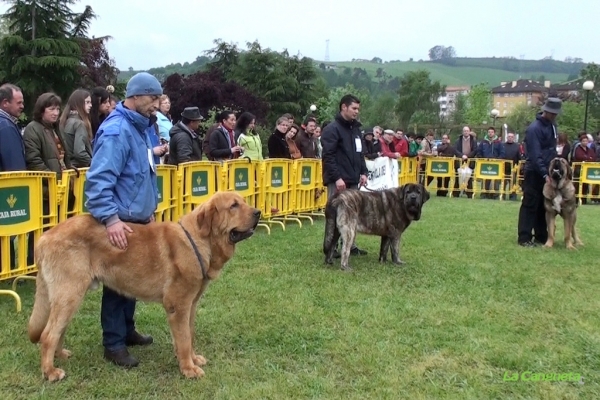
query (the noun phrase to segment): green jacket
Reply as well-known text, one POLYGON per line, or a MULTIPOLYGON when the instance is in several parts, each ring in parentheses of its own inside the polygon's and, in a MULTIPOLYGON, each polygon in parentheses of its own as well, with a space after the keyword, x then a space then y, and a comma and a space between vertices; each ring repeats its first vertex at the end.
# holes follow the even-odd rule
POLYGON ((249 133, 244 133, 239 136, 237 144, 245 149, 242 157, 248 157, 252 161, 263 161, 262 149, 262 145, 260 137, 256 132, 255 134, 249 133))
POLYGON ((65 148, 66 155, 65 158, 68 159, 70 164, 77 168, 82 168, 89 167, 91 163, 92 149, 88 131, 83 121, 77 112, 72 112, 68 117, 62 132, 65 148))

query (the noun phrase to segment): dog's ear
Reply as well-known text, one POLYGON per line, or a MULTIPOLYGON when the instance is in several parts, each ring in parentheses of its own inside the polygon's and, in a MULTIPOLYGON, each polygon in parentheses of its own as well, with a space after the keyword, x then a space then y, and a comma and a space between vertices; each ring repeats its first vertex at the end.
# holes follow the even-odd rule
POLYGON ((567 161, 563 159, 563 163, 565 166, 567 174, 567 179, 571 181, 573 180, 573 175, 572 168, 567 161))
POLYGON ((404 199, 406 196, 410 188, 410 183, 406 184, 405 184, 400 187, 401 199, 404 199))
POLYGON ((211 233, 212 229, 213 222, 215 214, 218 212, 215 207, 213 203, 209 200, 208 202, 199 206, 201 208, 197 216, 197 221, 199 229, 200 229, 199 234, 202 236, 207 236, 211 233))
POLYGON ((422 205, 427 201, 430 199, 430 195, 428 191, 424 185, 422 184, 420 184, 422 193, 421 198, 422 201, 421 202, 422 205))

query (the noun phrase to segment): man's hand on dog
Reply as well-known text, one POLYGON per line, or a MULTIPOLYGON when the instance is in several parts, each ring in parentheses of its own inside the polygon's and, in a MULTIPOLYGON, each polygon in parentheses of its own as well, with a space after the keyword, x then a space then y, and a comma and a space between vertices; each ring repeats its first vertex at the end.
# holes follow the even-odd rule
POLYGON ((128 244, 126 235, 125 231, 132 233, 133 231, 130 227, 123 222, 119 221, 111 225, 106 228, 108 237, 111 244, 112 245, 122 250, 126 249, 128 244))

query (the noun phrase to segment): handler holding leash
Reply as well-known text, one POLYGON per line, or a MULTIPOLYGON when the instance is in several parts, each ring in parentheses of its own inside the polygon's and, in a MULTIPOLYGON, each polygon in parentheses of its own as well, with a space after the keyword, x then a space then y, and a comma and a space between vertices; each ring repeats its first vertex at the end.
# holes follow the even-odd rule
MULTIPOLYGON (((324 128, 321 137, 322 152, 323 180, 327 188, 328 200, 338 191, 349 189, 357 189, 361 186, 366 185, 368 171, 362 151, 362 138, 360 128, 361 124, 357 119, 360 107, 360 100, 354 96, 349 94, 342 97, 339 106, 339 112, 333 121, 324 128)), ((351 255, 367 255, 366 251, 359 249, 354 242, 351 251, 351 255)), ((336 248, 335 257, 339 259, 340 255, 336 248)))
MULTIPOLYGON (((158 80, 150 74, 144 72, 134 75, 127 84, 125 101, 117 105, 115 110, 106 118, 99 128, 94 141, 92 161, 87 176, 85 191, 87 209, 94 218, 105 225, 108 238, 112 245, 124 251, 127 250, 127 232, 133 232, 124 222, 147 224, 154 220, 154 213, 157 207, 158 199, 156 167, 153 158, 153 147, 149 137, 153 128, 150 117, 159 107, 159 98, 162 94, 162 88, 158 80)), ((122 367, 138 366, 139 361, 128 353, 127 346, 152 344, 153 340, 151 336, 142 335, 135 330, 134 317, 136 300, 125 297, 103 285, 101 313, 101 321, 103 333, 104 358, 122 367)))
POLYGON ((541 112, 537 115, 536 120, 531 123, 527 129, 524 141, 527 149, 527 159, 524 167, 523 194, 518 223, 518 245, 525 247, 533 247, 537 245, 546 243, 548 235, 544 204, 543 189, 545 182, 551 182, 548 172, 550 163, 557 155, 556 149, 557 141, 557 129, 555 123, 556 116, 561 113, 562 100, 550 97, 546 101, 541 112))

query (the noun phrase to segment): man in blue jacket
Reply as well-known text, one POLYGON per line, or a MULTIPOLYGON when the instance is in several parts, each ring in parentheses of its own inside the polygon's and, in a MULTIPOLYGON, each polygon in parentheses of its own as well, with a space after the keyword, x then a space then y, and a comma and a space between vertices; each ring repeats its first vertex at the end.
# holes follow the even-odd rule
POLYGON ((523 198, 519 214, 518 225, 518 245, 526 247, 532 247, 546 242, 548 236, 543 195, 543 187, 546 182, 552 182, 548 174, 548 170, 551 160, 557 156, 556 148, 557 142, 557 128, 555 124, 556 116, 561 113, 562 100, 551 97, 546 100, 541 112, 536 116, 536 120, 531 123, 527 129, 524 141, 527 149, 527 157, 524 168, 524 177, 522 186, 523 192, 523 198))
MULTIPOLYGON (((115 109, 103 122, 99 128, 93 143, 93 154, 85 188, 86 206, 91 215, 106 227, 107 236, 111 244, 123 251, 127 251, 127 234, 133 231, 124 222, 147 224, 152 222, 158 202, 156 167, 154 163, 150 136, 152 128, 150 116, 159 108, 159 98, 162 94, 162 89, 158 80, 153 76, 145 72, 134 75, 127 84, 126 93, 126 100, 118 104, 115 109)), ((127 346, 152 344, 153 339, 149 336, 142 335, 136 331, 133 318, 137 300, 124 297, 104 285, 101 310, 101 321, 103 332, 104 358, 124 367, 136 367, 139 361, 128 353, 127 346)))

